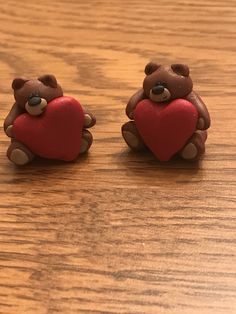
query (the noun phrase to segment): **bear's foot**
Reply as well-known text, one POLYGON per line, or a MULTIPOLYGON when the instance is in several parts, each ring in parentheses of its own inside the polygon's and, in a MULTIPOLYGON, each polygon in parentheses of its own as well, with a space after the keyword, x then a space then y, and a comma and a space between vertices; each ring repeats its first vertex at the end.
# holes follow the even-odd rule
POLYGON ((25 165, 31 161, 33 160, 34 156, 30 151, 29 149, 19 142, 15 141, 13 141, 8 149, 7 154, 8 159, 15 164, 20 166, 25 165))
POLYGON ((129 121, 122 126, 122 135, 125 141, 129 147, 133 150, 137 151, 144 150, 146 147, 138 131, 134 122, 135 121, 129 121))
POLYGON ((202 155, 204 154, 205 150, 205 142, 207 138, 207 132, 205 131, 196 131, 193 135, 189 140, 185 146, 181 151, 180 154, 183 159, 190 161, 195 161, 199 160, 202 155))
POLYGON ((93 140, 92 134, 87 130, 84 130, 83 132, 82 139, 81 143, 80 154, 83 154, 87 152, 92 144, 93 140))

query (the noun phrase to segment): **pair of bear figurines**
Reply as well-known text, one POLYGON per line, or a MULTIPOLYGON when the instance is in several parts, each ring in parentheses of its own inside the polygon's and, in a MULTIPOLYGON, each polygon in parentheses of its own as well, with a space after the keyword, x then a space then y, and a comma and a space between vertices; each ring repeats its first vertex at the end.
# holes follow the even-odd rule
MULTIPOLYGON (((130 120, 122 126, 122 136, 130 148, 136 151, 149 149, 159 161, 167 161, 179 156, 188 161, 196 161, 202 156, 205 150, 205 143, 207 136, 207 130, 210 125, 210 118, 207 108, 201 99, 193 90, 193 85, 187 65, 179 64, 173 64, 169 66, 162 66, 150 61, 145 68, 145 77, 143 83, 143 87, 130 98, 126 108, 126 113, 130 120)), ((15 102, 4 122, 5 133, 12 139, 7 152, 8 157, 15 165, 24 165, 33 160, 35 156, 51 159, 67 161, 76 160, 79 155, 88 151, 93 141, 92 135, 87 129, 95 125, 96 119, 92 114, 85 111, 76 99, 63 95, 62 89, 53 75, 44 75, 36 79, 15 78, 12 83, 14 93, 15 102)))

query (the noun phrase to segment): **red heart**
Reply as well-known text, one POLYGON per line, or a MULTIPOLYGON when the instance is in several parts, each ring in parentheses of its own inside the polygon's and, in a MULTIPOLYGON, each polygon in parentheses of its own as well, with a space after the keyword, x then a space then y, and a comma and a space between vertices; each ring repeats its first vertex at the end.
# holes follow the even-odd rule
POLYGON ((71 97, 63 96, 55 99, 49 102, 44 113, 39 116, 32 116, 27 113, 25 113, 17 117, 13 124, 13 133, 15 138, 27 146, 34 154, 45 158, 69 161, 74 160, 79 155, 81 143, 84 118, 84 112, 79 102, 71 97))
POLYGON ((159 103, 155 103, 148 99, 146 99, 139 102, 134 112, 134 119, 139 132, 145 143, 154 154, 160 161, 167 161, 175 154, 182 149, 187 141, 192 135, 196 129, 198 114, 197 110, 192 103, 184 99, 177 99, 167 104, 159 103))

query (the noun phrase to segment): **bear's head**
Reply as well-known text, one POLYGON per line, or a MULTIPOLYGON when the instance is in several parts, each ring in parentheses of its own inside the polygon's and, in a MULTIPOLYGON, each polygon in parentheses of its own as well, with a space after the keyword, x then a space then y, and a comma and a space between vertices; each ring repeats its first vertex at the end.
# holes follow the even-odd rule
POLYGON ((56 78, 52 75, 47 74, 39 77, 38 79, 15 78, 12 83, 12 87, 14 91, 14 97, 17 103, 22 109, 27 111, 31 115, 37 116, 41 114, 45 110, 47 103, 54 99, 58 97, 63 96, 63 92, 61 86, 57 82, 56 78))
POLYGON ((170 66, 165 66, 159 65, 153 62, 146 64, 145 71, 146 76, 143 83, 143 87, 146 97, 150 99, 155 102, 164 102, 173 100, 178 98, 182 98, 188 95, 192 90, 193 84, 191 79, 189 75, 189 69, 187 65, 179 64, 173 64, 170 66))

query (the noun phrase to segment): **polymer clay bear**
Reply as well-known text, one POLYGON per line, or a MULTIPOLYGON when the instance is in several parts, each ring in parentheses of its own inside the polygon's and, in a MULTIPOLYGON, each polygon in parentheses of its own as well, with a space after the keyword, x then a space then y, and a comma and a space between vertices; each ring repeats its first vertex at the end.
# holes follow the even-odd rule
POLYGON ((122 134, 128 146, 132 149, 138 151, 148 148, 152 151, 158 160, 163 161, 167 161, 175 156, 180 155, 183 159, 191 161, 198 160, 205 151, 205 142, 207 138, 207 130, 210 126, 210 117, 207 108, 201 99, 193 90, 193 84, 189 72, 188 66, 183 64, 173 64, 170 66, 164 66, 151 62, 146 65, 145 70, 146 76, 143 82, 143 88, 137 91, 130 99, 126 108, 126 114, 132 120, 122 125, 122 134))
POLYGON ((86 128, 92 127, 96 122, 95 117, 84 110, 78 101, 71 97, 63 96, 63 92, 61 87, 57 82, 55 76, 47 74, 35 79, 15 78, 12 83, 14 94, 15 102, 4 122, 4 131, 11 139, 11 143, 8 149, 7 154, 8 158, 16 165, 23 165, 31 162, 36 155, 44 158, 68 161, 76 160, 79 154, 87 152, 91 145, 93 140, 92 134, 86 128))

